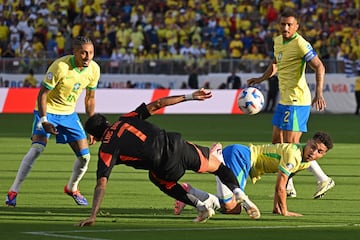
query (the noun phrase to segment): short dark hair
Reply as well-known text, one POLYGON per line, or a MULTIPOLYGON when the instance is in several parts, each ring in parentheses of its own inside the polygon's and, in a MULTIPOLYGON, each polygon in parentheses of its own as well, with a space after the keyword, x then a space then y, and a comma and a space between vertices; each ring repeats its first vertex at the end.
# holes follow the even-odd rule
POLYGON ((281 13, 280 16, 286 18, 290 17, 294 17, 297 21, 298 19, 298 13, 293 9, 289 8, 285 8, 281 13))
POLYGON ((333 143, 332 139, 329 134, 328 134, 324 132, 318 131, 320 132, 316 132, 312 138, 312 139, 316 140, 320 140, 328 149, 329 150, 333 148, 333 143))
POLYGON ((73 41, 73 48, 78 48, 85 44, 93 44, 92 40, 90 38, 83 36, 77 36, 73 41))
POLYGON ((94 114, 94 115, 88 118, 84 125, 84 128, 87 133, 93 136, 98 139, 100 139, 108 127, 108 122, 105 116, 101 114, 94 114))

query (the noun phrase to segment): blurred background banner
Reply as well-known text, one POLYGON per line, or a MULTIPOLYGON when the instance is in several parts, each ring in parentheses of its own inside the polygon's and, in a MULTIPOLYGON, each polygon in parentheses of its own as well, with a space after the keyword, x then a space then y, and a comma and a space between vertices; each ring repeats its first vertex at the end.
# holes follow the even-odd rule
MULTIPOLYGON (((149 75, 119 75, 103 74, 99 84, 99 88, 96 93, 96 111, 104 113, 124 113, 132 110, 142 102, 146 103, 160 97, 177 94, 184 94, 194 91, 191 89, 178 89, 185 76, 149 75), (124 85, 129 79, 134 84, 145 87, 134 88, 130 89, 126 88, 102 88, 101 84, 106 85, 110 83, 116 85, 124 85), (153 86, 158 85, 162 87, 153 87, 146 89, 149 85, 153 86), (168 88, 170 84, 174 88, 168 88)), ((160 114, 237 114, 242 113, 237 108, 236 101, 239 90, 221 89, 217 89, 218 85, 225 81, 227 74, 210 74, 200 77, 199 84, 201 87, 205 82, 209 82, 213 92, 213 98, 205 102, 190 102, 164 109, 160 114)), ((326 112, 338 114, 349 113, 354 113, 355 109, 354 82, 356 77, 347 77, 343 74, 327 74, 324 86, 324 96, 327 102, 326 112)), ((0 88, 0 112, 5 113, 31 113, 35 105, 38 88, 0 88)), ((315 87, 315 76, 310 73, 307 77, 312 94, 314 93, 315 87)), ((268 86, 268 81, 264 81, 263 83, 257 86, 263 93, 266 101, 268 86)), ((5 77, 11 81, 15 81, 22 78, 16 75, 6 75, 5 77)), ((245 80, 257 74, 240 74, 241 78, 245 80)), ((80 113, 84 113, 83 103, 78 105, 76 110, 80 113)), ((244 80, 242 87, 246 87, 246 83, 244 80)), ((80 99, 80 104, 84 101, 80 99)), ((41 76, 36 79, 42 79, 41 76)))

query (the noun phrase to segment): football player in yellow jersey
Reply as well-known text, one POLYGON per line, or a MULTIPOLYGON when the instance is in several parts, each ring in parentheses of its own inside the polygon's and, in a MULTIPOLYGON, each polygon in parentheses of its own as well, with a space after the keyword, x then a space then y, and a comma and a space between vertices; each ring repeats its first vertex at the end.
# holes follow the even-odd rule
MULTIPOLYGON (((274 60, 260 77, 247 80, 249 86, 260 83, 278 73, 280 97, 279 103, 276 107, 272 121, 273 126, 272 143, 299 143, 303 132, 307 132, 307 123, 309 118, 311 106, 315 106, 317 111, 324 111, 326 104, 323 94, 323 86, 324 82, 325 68, 312 46, 297 32, 299 25, 297 18, 297 14, 291 9, 286 9, 281 13, 280 20, 280 27, 282 35, 274 37, 274 60), (311 93, 306 81, 305 76, 306 62, 315 72, 316 85, 314 98, 311 100, 311 93)), ((335 182, 325 174, 317 162, 315 160, 308 169, 317 177, 318 186, 313 198, 320 198, 330 189, 335 186, 335 182)), ((296 197, 296 192, 291 178, 288 184, 288 193, 289 197, 296 197)))
POLYGON ((358 75, 355 81, 354 89, 356 102, 356 106, 355 115, 359 115, 360 105, 360 71, 358 71, 358 75))
MULTIPOLYGON (((273 213, 285 216, 302 216, 302 214, 289 211, 287 207, 286 200, 287 195, 286 190, 286 185, 289 177, 296 172, 309 168, 311 162, 315 161, 321 158, 334 146, 331 138, 326 132, 317 132, 306 144, 284 143, 274 144, 252 145, 247 146, 239 144, 235 144, 227 146, 221 151, 221 146, 218 146, 218 151, 215 151, 217 158, 224 162, 224 164, 232 170, 239 182, 242 192, 238 195, 244 200, 240 205, 235 199, 232 192, 216 177, 217 189, 217 196, 222 207, 222 212, 228 214, 237 214, 241 213, 241 207, 243 207, 251 218, 256 219, 260 217, 260 212, 254 203, 249 200, 245 193, 246 180, 249 176, 254 184, 265 173, 277 173, 277 177, 274 198, 273 213)), ((195 196, 201 201, 209 194, 195 188, 187 183, 182 183, 183 187, 186 191, 195 196)), ((180 214, 185 205, 176 200, 174 214, 180 214)))
MULTIPOLYGON (((78 184, 87 170, 90 159, 90 154, 88 145, 87 136, 83 128, 75 108, 77 101, 84 89, 86 89, 85 104, 86 113, 90 116, 94 115, 95 99, 95 92, 100 76, 100 68, 98 64, 92 60, 94 56, 94 46, 91 40, 86 37, 78 36, 73 43, 73 55, 66 55, 54 61, 50 66, 40 88, 37 99, 37 105, 34 111, 34 119, 31 139, 32 143, 30 149, 24 157, 21 163, 14 181, 6 197, 6 205, 16 207, 16 199, 22 183, 30 171, 35 161, 41 154, 44 150, 51 134, 56 136, 56 143, 69 144, 76 156, 72 174, 68 182, 64 188, 64 192, 73 198, 78 205, 88 205, 86 198, 82 196, 78 188, 78 184)), ((89 136, 90 144, 95 143, 94 137, 89 136)))

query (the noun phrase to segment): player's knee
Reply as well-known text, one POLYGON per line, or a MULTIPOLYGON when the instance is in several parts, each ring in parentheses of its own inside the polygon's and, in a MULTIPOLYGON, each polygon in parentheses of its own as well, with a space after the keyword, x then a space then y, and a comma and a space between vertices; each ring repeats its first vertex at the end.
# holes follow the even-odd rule
POLYGON ((87 167, 90 161, 91 156, 88 148, 81 150, 77 155, 78 160, 82 163, 83 167, 87 167))
POLYGON ((37 156, 41 154, 44 150, 45 149, 45 145, 40 143, 33 143, 31 146, 32 149, 36 152, 37 156))

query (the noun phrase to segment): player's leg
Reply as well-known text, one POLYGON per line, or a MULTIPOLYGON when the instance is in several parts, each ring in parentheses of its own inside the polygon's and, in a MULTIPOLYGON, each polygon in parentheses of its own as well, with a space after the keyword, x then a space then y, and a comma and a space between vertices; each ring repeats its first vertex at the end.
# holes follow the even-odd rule
POLYGON ((294 185, 293 180, 293 175, 290 175, 288 179, 287 186, 286 184, 286 189, 287 197, 295 198, 297 195, 294 185))
MULTIPOLYGON (((46 145, 46 137, 45 137, 40 141, 33 142, 29 150, 23 158, 14 181, 8 192, 6 199, 6 204, 9 206, 16 206, 16 198, 22 184, 25 179, 30 172, 36 160, 44 150, 46 145)), ((33 139, 40 139, 36 136, 33 136, 33 139)))
MULTIPOLYGON (((299 143, 302 135, 302 132, 298 132, 283 130, 282 132, 283 138, 283 142, 288 143, 299 143)), ((289 178, 286 187, 287 197, 295 198, 297 195, 297 193, 294 185, 293 176, 292 176, 290 177, 289 178)))
POLYGON ((30 172, 34 163, 44 150, 46 146, 48 137, 51 136, 44 131, 39 122, 40 121, 40 117, 37 111, 35 111, 34 114, 32 134, 32 144, 30 148, 23 158, 18 169, 18 171, 14 181, 7 194, 5 203, 9 206, 16 206, 16 199, 17 195, 20 190, 21 185, 27 176, 30 172))
POLYGON ((168 181, 162 179, 157 176, 155 172, 149 171, 149 178, 151 182, 155 185, 163 192, 169 196, 177 200, 194 207, 198 210, 198 216, 193 220, 196 222, 206 222, 209 218, 215 214, 215 212, 212 208, 208 208, 205 203, 192 194, 188 193, 180 184, 176 182, 168 181))
MULTIPOLYGON (((182 183, 181 185, 187 193, 191 194, 195 196, 206 205, 207 208, 211 208, 215 210, 221 209, 220 208, 220 203, 218 198, 214 195, 204 191, 196 188, 192 186, 188 183, 182 183)), ((174 214, 176 215, 180 215, 186 204, 176 199, 174 209, 174 214)))
MULTIPOLYGON (((305 107, 294 107, 296 111, 291 111, 290 115, 295 115, 298 117, 291 117, 289 118, 292 123, 292 127, 290 126, 292 130, 287 130, 283 131, 284 138, 284 142, 288 142, 299 143, 303 132, 307 132, 307 123, 310 113, 309 108, 305 107)), ((317 161, 312 161, 308 170, 311 171, 317 180, 317 189, 312 198, 319 198, 323 196, 326 192, 335 186, 333 179, 329 178, 321 168, 317 161)), ((292 192, 296 192, 294 186, 292 192)))
POLYGON ((335 182, 332 178, 328 177, 325 173, 321 168, 317 161, 311 161, 308 170, 312 172, 315 177, 317 178, 317 187, 316 191, 313 196, 314 199, 322 198, 328 190, 329 190, 335 186, 335 182))
MULTIPOLYGON (((273 126, 272 141, 273 144, 280 143, 299 143, 303 132, 307 132, 307 123, 310 113, 310 106, 293 106, 278 104, 273 116, 272 121, 273 126)), ((296 190, 294 186, 293 178, 291 177, 288 181, 286 188, 287 194, 290 197, 296 197, 296 190)))
POLYGON ((81 124, 77 114, 76 113, 64 116, 60 116, 61 124, 59 123, 58 130, 59 128, 59 134, 55 136, 57 143, 68 143, 72 149, 76 157, 75 160, 72 173, 68 182, 64 188, 64 193, 72 197, 78 205, 82 205, 86 206, 88 203, 85 197, 81 195, 80 191, 78 186, 81 179, 82 179, 88 168, 88 165, 90 161, 90 153, 88 144, 87 140, 87 136, 81 124))
POLYGON ((212 147, 209 157, 207 169, 206 171, 210 173, 212 173, 219 177, 222 182, 230 189, 235 193, 241 191, 238 180, 237 179, 233 172, 227 167, 219 160, 219 152, 221 155, 222 148, 221 144, 216 144, 216 145, 212 147))
MULTIPOLYGON (((212 146, 211 153, 209 148, 190 143, 190 142, 183 141, 179 143, 179 147, 178 145, 177 150, 182 152, 181 166, 185 166, 186 170, 192 170, 201 173, 207 172, 212 173, 219 177, 223 183, 231 189, 235 193, 240 190, 239 183, 232 171, 221 162, 216 155, 217 151, 221 153, 222 149, 221 144, 216 144, 214 148, 212 146)), ((177 158, 174 154, 173 158, 177 158)))
POLYGON ((258 208, 249 198, 245 193, 245 189, 246 183, 249 173, 251 166, 251 153, 249 147, 239 144, 233 144, 235 145, 230 145, 224 148, 221 155, 219 153, 217 157, 225 162, 225 165, 229 167, 239 182, 240 190, 234 196, 229 188, 221 182, 220 178, 216 177, 217 194, 224 209, 224 213, 230 214, 239 213, 241 212, 241 207, 239 210, 238 202, 244 208, 246 212, 252 219, 256 219, 260 218, 260 212, 258 208))
POLYGON ((260 212, 254 203, 250 201, 248 197, 246 196, 244 192, 240 187, 240 185, 233 171, 222 163, 218 158, 221 158, 219 148, 222 146, 219 144, 211 149, 212 151, 209 157, 209 165, 208 172, 215 174, 224 185, 232 191, 235 197, 236 201, 240 203, 244 208, 249 216, 254 219, 260 218, 260 212))
POLYGON ((74 191, 78 190, 78 186, 80 181, 86 173, 90 159, 90 154, 87 141, 86 139, 83 139, 78 141, 70 143, 69 144, 73 150, 76 156, 75 162, 74 162, 72 174, 67 185, 68 189, 74 191))

